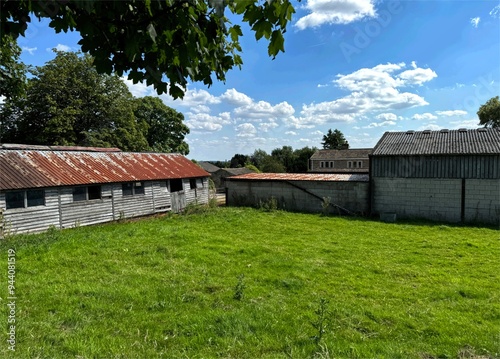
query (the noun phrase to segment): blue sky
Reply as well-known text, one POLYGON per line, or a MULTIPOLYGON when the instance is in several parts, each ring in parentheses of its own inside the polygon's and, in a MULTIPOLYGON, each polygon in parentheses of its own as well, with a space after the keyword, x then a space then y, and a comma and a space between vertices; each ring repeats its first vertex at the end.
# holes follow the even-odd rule
MULTIPOLYGON (((295 4, 296 12, 285 36, 285 53, 280 53, 274 61, 268 57, 265 40, 258 42, 246 26, 242 40, 243 69, 229 71, 226 83, 215 83, 210 89, 202 84, 189 84, 184 100, 175 100, 165 95, 159 96, 167 105, 183 113, 191 132, 186 139, 192 149, 188 157, 200 160, 229 160, 235 153, 250 154, 258 148, 268 151, 288 144, 295 149, 310 146, 321 147, 322 136, 330 129, 339 129, 344 133, 352 148, 373 147, 385 131, 436 129, 476 128, 478 123, 477 112, 479 106, 500 93, 500 1, 450 1, 304 0, 295 4)), ((50 49, 78 51, 78 33, 56 34, 44 22, 31 24, 24 38, 17 41, 23 49, 22 62, 40 66, 55 56, 50 49)), ((156 95, 153 89, 125 80, 134 96, 156 95)))

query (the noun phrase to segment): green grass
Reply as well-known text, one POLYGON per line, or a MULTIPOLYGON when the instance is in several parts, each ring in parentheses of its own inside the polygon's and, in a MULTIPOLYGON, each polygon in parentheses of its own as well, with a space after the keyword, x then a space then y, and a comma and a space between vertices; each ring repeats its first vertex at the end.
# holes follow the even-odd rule
POLYGON ((31 358, 408 358, 500 358, 500 235, 495 229, 416 223, 389 224, 371 220, 235 208, 225 208, 210 212, 179 216, 170 216, 7 238, 0 243, 4 272, 0 285, 0 315, 7 328, 7 248, 16 248, 16 352, 13 356, 7 349, 5 329, 0 346, 0 357, 31 358))

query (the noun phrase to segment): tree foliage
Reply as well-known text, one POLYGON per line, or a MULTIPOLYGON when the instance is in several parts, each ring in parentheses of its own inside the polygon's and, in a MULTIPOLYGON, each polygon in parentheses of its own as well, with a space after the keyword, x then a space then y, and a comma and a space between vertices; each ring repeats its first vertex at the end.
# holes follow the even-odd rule
POLYGON ((231 158, 230 163, 230 168, 238 168, 245 167, 245 165, 248 161, 249 163, 249 156, 241 154, 236 154, 231 158))
POLYGON ((26 67, 20 60, 21 48, 18 46, 16 41, 10 36, 2 36, 0 39, 0 97, 13 98, 22 95, 25 89, 26 71, 26 67))
POLYGON ((499 96, 496 96, 487 101, 485 104, 481 105, 477 114, 480 120, 479 124, 485 127, 490 127, 495 128, 500 127, 500 103, 499 96))
POLYGON ((323 136, 322 145, 324 150, 325 149, 337 149, 337 150, 341 149, 348 148, 348 143, 343 134, 340 130, 336 129, 333 132, 330 128, 325 136, 323 136))
POLYGON ((273 57, 284 50, 284 34, 288 23, 291 19, 294 9, 289 0, 250 1, 230 0, 151 0, 91 1, 83 0, 9 1, 5 0, 0 3, 0 35, 2 40, 7 34, 15 38, 24 34, 32 16, 51 19, 49 24, 56 32, 79 31, 81 38, 79 42, 82 51, 93 56, 98 72, 110 74, 114 72, 120 76, 126 73, 134 83, 144 81, 149 85, 153 85, 159 94, 168 92, 175 98, 183 96, 188 80, 211 85, 214 77, 224 82, 226 71, 242 64, 239 39, 242 35, 241 26, 232 24, 224 14, 225 9, 242 17, 243 21, 248 23, 258 39, 264 38, 269 41, 268 54, 273 57))
POLYGON ((53 145, 76 145, 83 146, 116 147, 126 151, 135 151, 152 150, 160 152, 179 152, 185 154, 189 153, 189 147, 184 139, 189 129, 183 122, 183 115, 163 104, 160 99, 148 97, 135 100, 124 83, 118 76, 98 74, 93 65, 93 60, 90 55, 81 56, 75 52, 56 52, 56 58, 31 71, 33 76, 27 81, 25 96, 7 100, 2 109, 2 122, 0 128, 0 141, 19 143, 53 145))
POLYGON ((185 155, 189 153, 189 146, 184 140, 185 136, 190 132, 189 128, 183 123, 184 119, 183 114, 165 105, 159 98, 155 97, 147 96, 135 100, 136 104, 134 112, 137 121, 144 133, 150 149, 156 152, 177 152, 185 155))

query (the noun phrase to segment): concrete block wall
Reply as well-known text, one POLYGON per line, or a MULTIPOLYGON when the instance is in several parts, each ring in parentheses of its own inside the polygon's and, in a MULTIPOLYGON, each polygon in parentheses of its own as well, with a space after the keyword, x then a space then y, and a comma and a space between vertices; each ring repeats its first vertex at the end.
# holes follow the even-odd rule
POLYGON ((330 197, 330 202, 356 213, 366 213, 368 210, 368 182, 340 182, 312 181, 292 181, 291 184, 285 181, 229 181, 227 184, 227 205, 239 205, 260 206, 258 203, 268 201, 272 196, 278 201, 280 208, 293 211, 316 212, 322 212, 322 200, 314 196, 325 197, 330 197), (296 186, 306 189, 309 193, 296 187, 296 186))
POLYGON ((396 178, 381 177, 373 179, 373 193, 372 212, 377 213, 387 212, 396 214, 398 218, 424 218, 438 221, 455 222, 460 222, 461 218, 461 179, 441 179, 419 178, 396 178))
POLYGON ((465 187, 465 221, 470 222, 481 222, 500 225, 500 180, 496 179, 467 179, 465 187))
MULTIPOLYGON (((462 213, 462 179, 403 178, 375 177, 373 181, 373 193, 372 212, 377 213, 387 212, 396 213, 398 218, 422 218, 439 221, 452 222, 460 222, 462 213)), ((465 179, 464 222, 484 223, 498 225, 500 217, 500 179, 465 179)))

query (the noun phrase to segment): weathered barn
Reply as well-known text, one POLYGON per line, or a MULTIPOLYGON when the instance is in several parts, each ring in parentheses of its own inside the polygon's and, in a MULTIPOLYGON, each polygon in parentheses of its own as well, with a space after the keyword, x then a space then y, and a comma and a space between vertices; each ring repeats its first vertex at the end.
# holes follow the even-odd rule
POLYGON ((319 212, 324 211, 325 197, 330 204, 330 209, 338 213, 367 213, 369 201, 368 193, 369 181, 369 175, 353 174, 304 174, 282 173, 253 173, 226 178, 226 204, 231 205, 242 205, 257 206, 261 203, 266 203, 272 198, 276 199, 279 207, 294 211, 319 212))
POLYGON ((3 230, 16 233, 43 231, 52 226, 60 228, 92 224, 168 211, 179 212, 189 203, 208 203, 208 173, 180 154, 149 153, 132 153, 122 152, 118 149, 87 148, 81 147, 2 145, 0 149, 0 211, 3 230))
POLYGON ((377 213, 391 212, 402 218, 423 218, 451 222, 480 222, 498 224, 500 213, 500 129, 489 129, 484 128, 472 130, 461 129, 459 130, 386 132, 376 145, 371 156, 371 160, 372 212, 377 213))
POLYGON ((318 150, 310 157, 308 165, 308 172, 315 173, 369 173, 369 156, 373 149, 369 148, 362 148, 360 149, 323 150, 318 150))

